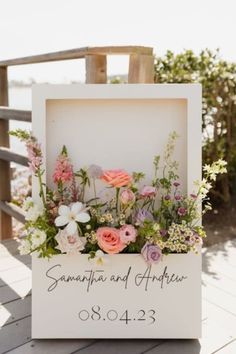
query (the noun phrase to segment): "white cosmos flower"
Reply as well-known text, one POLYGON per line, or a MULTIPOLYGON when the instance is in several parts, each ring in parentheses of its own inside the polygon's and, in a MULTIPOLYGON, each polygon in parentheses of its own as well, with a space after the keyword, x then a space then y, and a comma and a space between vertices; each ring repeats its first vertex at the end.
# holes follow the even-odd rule
POLYGON ((30 253, 31 249, 31 245, 29 241, 30 240, 24 239, 22 240, 21 241, 21 242, 18 248, 20 255, 25 255, 30 253))
POLYGON ((59 227, 67 225, 66 227, 66 231, 67 231, 69 235, 71 235, 75 233, 77 229, 77 222, 84 223, 88 222, 90 219, 90 215, 86 212, 84 207, 82 203, 81 202, 77 202, 70 205, 71 206, 61 205, 58 210, 59 215, 55 220, 55 224, 58 228, 59 227))
POLYGON ((25 217, 26 221, 30 221, 35 222, 39 217, 39 216, 43 215, 43 208, 40 206, 36 204, 32 204, 34 205, 30 206, 27 212, 25 217))
POLYGON ((38 247, 45 242, 46 238, 46 234, 45 232, 38 229, 35 229, 31 235, 32 248, 34 249, 38 247))
POLYGON ((28 197, 24 200, 23 205, 23 210, 28 211, 30 207, 33 207, 34 205, 34 203, 32 197, 28 197))

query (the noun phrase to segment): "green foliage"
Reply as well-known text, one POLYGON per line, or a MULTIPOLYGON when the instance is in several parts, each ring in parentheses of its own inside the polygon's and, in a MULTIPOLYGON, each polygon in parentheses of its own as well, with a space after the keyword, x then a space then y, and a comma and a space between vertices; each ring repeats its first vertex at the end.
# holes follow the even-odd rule
POLYGON ((132 176, 133 178, 134 183, 139 183, 145 176, 146 175, 142 172, 133 172, 132 176))
POLYGON ((25 130, 19 129, 17 129, 13 131, 9 131, 9 135, 14 136, 18 138, 22 141, 26 141, 30 139, 31 138, 31 134, 25 130))
POLYGON ((202 51, 199 55, 195 55, 191 50, 187 50, 177 55, 168 50, 164 57, 157 57, 155 64, 155 83, 198 83, 202 84, 203 94, 202 126, 203 134, 203 163, 208 164, 219 158, 226 160, 228 164, 228 173, 223 175, 218 176, 217 180, 212 190, 212 194, 217 197, 217 200, 226 203, 230 202, 235 183, 236 167, 236 63, 231 63, 221 59, 218 51, 214 52, 207 49, 202 51))
POLYGON ((81 198, 82 202, 84 202, 84 198, 85 190, 86 186, 90 186, 90 180, 86 169, 81 168, 80 170, 75 173, 75 176, 80 178, 81 190, 81 198))

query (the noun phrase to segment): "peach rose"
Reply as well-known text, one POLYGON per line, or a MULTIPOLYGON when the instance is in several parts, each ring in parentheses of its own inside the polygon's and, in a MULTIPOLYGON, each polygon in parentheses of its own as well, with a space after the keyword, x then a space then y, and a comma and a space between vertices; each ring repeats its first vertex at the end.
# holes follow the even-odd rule
POLYGON ((115 169, 113 170, 107 170, 103 171, 103 175, 101 177, 102 180, 108 184, 114 187, 118 188, 126 186, 130 184, 132 180, 132 178, 126 171, 119 169, 115 169))
POLYGON ((119 230, 109 227, 99 227, 96 233, 99 247, 104 251, 109 254, 115 254, 121 252, 126 246, 126 244, 122 241, 120 237, 119 230))

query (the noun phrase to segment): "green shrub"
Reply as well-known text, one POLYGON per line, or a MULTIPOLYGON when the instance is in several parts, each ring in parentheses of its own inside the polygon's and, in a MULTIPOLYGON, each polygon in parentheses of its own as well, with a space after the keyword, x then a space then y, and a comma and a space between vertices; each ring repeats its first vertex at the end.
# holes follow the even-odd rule
POLYGON ((201 52, 200 55, 196 55, 190 50, 186 50, 182 53, 176 55, 168 50, 164 57, 156 57, 155 66, 155 83, 201 83, 203 91, 202 125, 203 137, 203 163, 210 163, 220 157, 224 159, 228 162, 228 173, 220 176, 217 180, 212 192, 213 195, 218 202, 229 204, 236 188, 235 178, 236 174, 236 64, 221 59, 218 51, 214 52, 207 49, 201 52))

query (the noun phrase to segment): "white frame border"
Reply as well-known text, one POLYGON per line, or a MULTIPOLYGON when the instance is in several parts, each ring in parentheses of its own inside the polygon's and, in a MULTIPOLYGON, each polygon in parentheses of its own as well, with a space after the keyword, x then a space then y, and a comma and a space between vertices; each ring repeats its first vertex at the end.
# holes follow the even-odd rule
MULTIPOLYGON (((202 92, 200 84, 126 84, 111 85, 105 84, 82 84, 60 85, 38 84, 33 86, 32 91, 32 125, 33 133, 42 145, 42 150, 44 158, 44 166, 46 167, 45 161, 46 151, 45 152, 46 140, 46 101, 52 99, 106 99, 160 99, 187 99, 187 193, 192 192, 194 180, 201 180, 201 171, 202 159, 201 148, 202 150, 201 114, 202 92)), ((39 200, 37 183, 33 179, 33 198, 38 201, 39 200)), ((45 182, 46 173, 44 176, 44 182, 45 182)))

